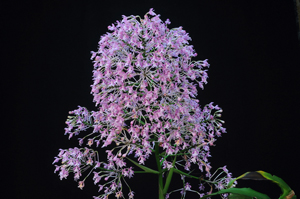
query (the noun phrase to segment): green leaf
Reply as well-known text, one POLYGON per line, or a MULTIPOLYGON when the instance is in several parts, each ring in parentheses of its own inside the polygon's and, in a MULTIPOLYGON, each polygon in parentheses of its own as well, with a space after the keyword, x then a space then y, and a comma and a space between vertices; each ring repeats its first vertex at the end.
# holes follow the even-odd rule
POLYGON ((248 172, 240 179, 249 180, 247 179, 254 180, 269 180, 267 179, 262 175, 256 171, 254 172, 248 172))
POLYGON ((269 173, 262 171, 255 171, 260 174, 267 179, 277 184, 281 189, 283 193, 282 194, 279 199, 291 198, 295 196, 295 194, 291 188, 280 178, 274 175, 272 175, 269 173))
POLYGON ((157 171, 144 166, 143 166, 136 162, 127 157, 126 158, 132 162, 134 164, 148 173, 159 174, 159 172, 157 171))
POLYGON ((231 199, 252 199, 252 197, 247 196, 239 194, 230 194, 228 198, 231 199))
POLYGON ((229 182, 227 188, 231 188, 231 187, 235 181, 242 178, 251 172, 247 172, 238 177, 234 179, 229 182))
POLYGON ((256 171, 252 172, 247 172, 240 176, 235 179, 231 180, 228 185, 228 188, 230 188, 236 180, 240 179, 249 180, 269 180, 275 183, 281 188, 282 192, 279 199, 296 199, 296 196, 293 190, 280 178, 274 175, 272 175, 269 173, 262 171, 256 171))
MULTIPOLYGON (((230 188, 228 189, 223 189, 215 193, 203 196, 201 199, 202 199, 215 195, 217 195, 225 193, 229 193, 243 195, 241 196, 246 197, 245 199, 251 198, 251 199, 255 197, 255 198, 260 199, 270 199, 267 195, 260 193, 250 188, 230 188)), ((232 196, 235 197, 237 196, 232 196)))

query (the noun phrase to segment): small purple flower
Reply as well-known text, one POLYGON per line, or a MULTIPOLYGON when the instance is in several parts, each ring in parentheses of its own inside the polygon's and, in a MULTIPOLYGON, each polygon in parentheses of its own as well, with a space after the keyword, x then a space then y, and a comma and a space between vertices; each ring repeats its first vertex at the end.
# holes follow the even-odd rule
POLYGON ((55 157, 55 159, 52 164, 56 163, 62 158, 55 157))
POLYGON ((56 168, 54 172, 55 173, 60 170, 60 166, 55 165, 56 168))
POLYGON ((118 199, 118 198, 123 197, 123 195, 122 191, 118 191, 118 193, 117 191, 115 197, 118 199))
POLYGON ((191 190, 191 185, 187 182, 185 186, 185 190, 191 190))
POLYGON ((64 164, 62 167, 61 165, 61 170, 59 174, 60 178, 61 181, 64 177, 66 179, 68 177, 69 173, 65 168, 64 164))
POLYGON ((168 18, 165 22, 165 24, 171 24, 170 20, 168 18))
POLYGON ((101 176, 98 176, 100 175, 96 172, 92 172, 94 173, 93 181, 94 179, 94 184, 96 184, 101 180, 101 176))
POLYGON ((77 171, 74 175, 74 179, 75 181, 79 179, 80 179, 81 175, 82 175, 80 171, 78 173, 77 171))
POLYGON ((149 12, 150 15, 155 16, 157 14, 154 13, 154 9, 152 7, 149 12))
POLYGON ((79 145, 81 146, 83 143, 83 139, 79 138, 78 141, 79 139, 79 145))
POLYGON ((85 186, 84 181, 79 181, 78 185, 78 189, 79 188, 82 190, 84 186, 85 186))
POLYGON ((168 199, 170 194, 168 192, 165 197, 165 199, 168 199))
POLYGON ((134 197, 134 192, 132 191, 130 191, 128 195, 129 197, 129 199, 133 199, 134 197))
POLYGON ((228 169, 226 168, 226 164, 224 167, 221 168, 225 171, 224 172, 228 173, 228 169))
POLYGON ((98 193, 99 192, 105 187, 103 185, 98 185, 99 187, 98 193))
POLYGON ((199 187, 200 192, 201 191, 204 191, 205 188, 203 184, 201 183, 199 187))

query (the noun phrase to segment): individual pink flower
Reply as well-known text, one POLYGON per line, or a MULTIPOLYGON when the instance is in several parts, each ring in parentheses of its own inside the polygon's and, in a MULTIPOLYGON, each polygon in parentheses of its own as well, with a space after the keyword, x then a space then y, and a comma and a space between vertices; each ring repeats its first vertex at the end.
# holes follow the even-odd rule
POLYGON ((155 16, 157 14, 154 13, 154 9, 152 7, 149 12, 150 15, 155 16))
POLYGON ((85 185, 84 186, 84 181, 79 181, 78 185, 78 189, 79 188, 82 190, 85 185))
POLYGON ((187 182, 185 186, 185 190, 191 190, 191 185, 187 182))
POLYGON ((134 192, 132 191, 130 191, 128 195, 129 197, 129 199, 133 199, 134 197, 134 192))

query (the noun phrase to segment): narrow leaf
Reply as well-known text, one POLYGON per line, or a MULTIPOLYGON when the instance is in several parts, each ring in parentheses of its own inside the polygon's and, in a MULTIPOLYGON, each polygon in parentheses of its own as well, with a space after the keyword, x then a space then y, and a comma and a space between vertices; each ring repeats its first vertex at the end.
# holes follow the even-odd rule
POLYGON ((256 171, 252 172, 248 172, 241 178, 239 179, 250 180, 269 180, 267 179, 262 175, 256 171))
POLYGON ((251 172, 247 172, 238 177, 234 179, 229 182, 227 188, 231 188, 231 187, 235 181, 239 179, 244 177, 245 176, 251 172))
POLYGON ((253 198, 248 196, 237 194, 230 194, 228 198, 231 199, 251 199, 253 198))
POLYGON ((272 175, 269 173, 262 171, 256 171, 260 174, 267 179, 277 184, 281 189, 283 193, 282 194, 279 199, 291 198, 295 196, 295 194, 291 188, 280 178, 274 175, 272 175))
POLYGON ((241 195, 244 197, 246 197, 245 199, 248 197, 249 198, 254 198, 254 197, 258 199, 271 199, 266 195, 261 193, 254 190, 250 188, 232 188, 228 189, 223 189, 217 192, 212 194, 206 195, 200 199, 204 199, 211 196, 226 193, 240 194, 241 195))
POLYGON ((272 175, 269 173, 262 171, 256 171, 254 172, 247 172, 237 178, 230 181, 227 188, 230 188, 236 180, 240 179, 249 180, 269 180, 275 183, 281 188, 282 192, 282 193, 279 199, 296 199, 296 196, 293 190, 280 178, 274 175, 272 175))

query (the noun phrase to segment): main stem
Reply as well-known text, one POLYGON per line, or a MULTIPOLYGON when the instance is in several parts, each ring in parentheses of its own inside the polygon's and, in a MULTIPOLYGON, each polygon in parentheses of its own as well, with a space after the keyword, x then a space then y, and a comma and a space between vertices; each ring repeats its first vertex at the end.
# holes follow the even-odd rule
POLYGON ((160 165, 159 152, 159 144, 157 141, 155 144, 155 154, 158 170, 159 174, 158 175, 159 193, 159 199, 164 199, 165 197, 164 198, 163 187, 163 183, 162 170, 160 165))

